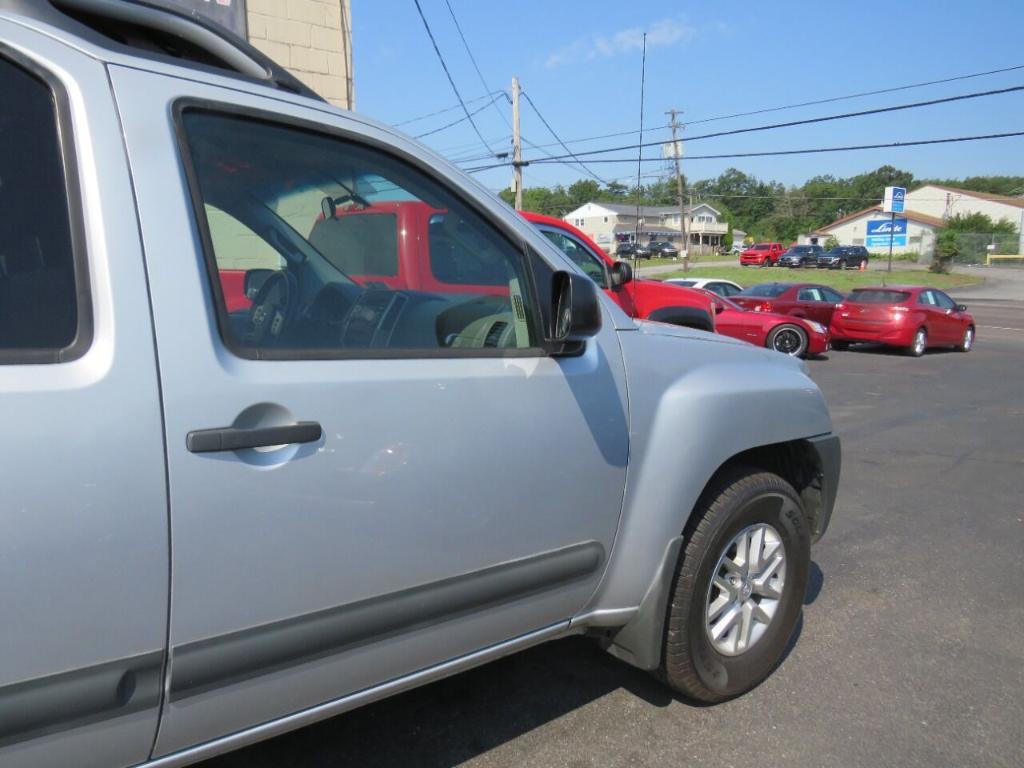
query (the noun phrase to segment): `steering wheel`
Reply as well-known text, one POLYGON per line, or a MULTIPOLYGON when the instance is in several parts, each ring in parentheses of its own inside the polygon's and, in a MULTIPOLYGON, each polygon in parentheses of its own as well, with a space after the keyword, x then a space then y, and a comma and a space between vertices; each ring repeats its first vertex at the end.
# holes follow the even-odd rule
POLYGON ((291 321, 297 292, 297 287, 292 276, 284 270, 272 273, 265 281, 252 301, 249 318, 250 324, 250 342, 257 346, 263 345, 267 340, 277 341, 291 321))

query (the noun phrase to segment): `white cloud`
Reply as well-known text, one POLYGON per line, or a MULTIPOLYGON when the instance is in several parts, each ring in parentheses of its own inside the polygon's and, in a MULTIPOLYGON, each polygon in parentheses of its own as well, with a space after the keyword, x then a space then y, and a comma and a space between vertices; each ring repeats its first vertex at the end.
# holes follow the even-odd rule
POLYGON ((647 32, 647 48, 674 46, 691 41, 696 35, 697 29, 676 18, 668 18, 656 22, 646 27, 633 27, 621 30, 609 36, 597 36, 587 40, 577 40, 568 46, 550 54, 545 61, 546 68, 553 68, 566 64, 592 60, 599 57, 606 58, 641 50, 643 46, 643 33, 647 32))

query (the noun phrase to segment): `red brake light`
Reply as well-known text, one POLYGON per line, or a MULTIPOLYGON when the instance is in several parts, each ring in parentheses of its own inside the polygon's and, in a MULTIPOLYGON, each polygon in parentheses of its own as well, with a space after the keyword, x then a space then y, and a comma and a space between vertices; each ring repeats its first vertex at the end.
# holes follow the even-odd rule
POLYGON ((762 302, 754 306, 754 311, 772 312, 772 305, 767 302, 762 302))

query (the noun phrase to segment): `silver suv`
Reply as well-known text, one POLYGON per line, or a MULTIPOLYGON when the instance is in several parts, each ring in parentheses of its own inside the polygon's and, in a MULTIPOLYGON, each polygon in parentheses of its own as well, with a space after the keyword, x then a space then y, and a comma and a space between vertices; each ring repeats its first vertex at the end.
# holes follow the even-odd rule
POLYGON ((146 4, 103 0, 0 0, 0 381, 0 418, 7 437, 0 451, 0 762, 4 767, 185 765, 554 638, 584 633, 631 665, 656 672, 685 698, 713 703, 743 694, 770 673, 794 632, 808 576, 811 545, 829 525, 841 458, 824 400, 800 362, 720 336, 628 318, 532 226, 452 165, 387 126, 327 106, 254 50, 220 31, 146 4), (408 244, 394 221, 398 205, 429 210, 429 230, 408 244))

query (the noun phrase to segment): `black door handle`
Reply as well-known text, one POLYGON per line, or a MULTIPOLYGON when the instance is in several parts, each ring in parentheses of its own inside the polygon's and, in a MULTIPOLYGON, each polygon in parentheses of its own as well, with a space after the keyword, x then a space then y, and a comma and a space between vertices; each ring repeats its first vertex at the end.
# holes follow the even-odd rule
POLYGON ((229 427, 189 431, 186 438, 187 449, 193 453, 216 452, 299 443, 315 442, 322 437, 322 426, 316 422, 299 422, 291 425, 245 429, 229 427))

